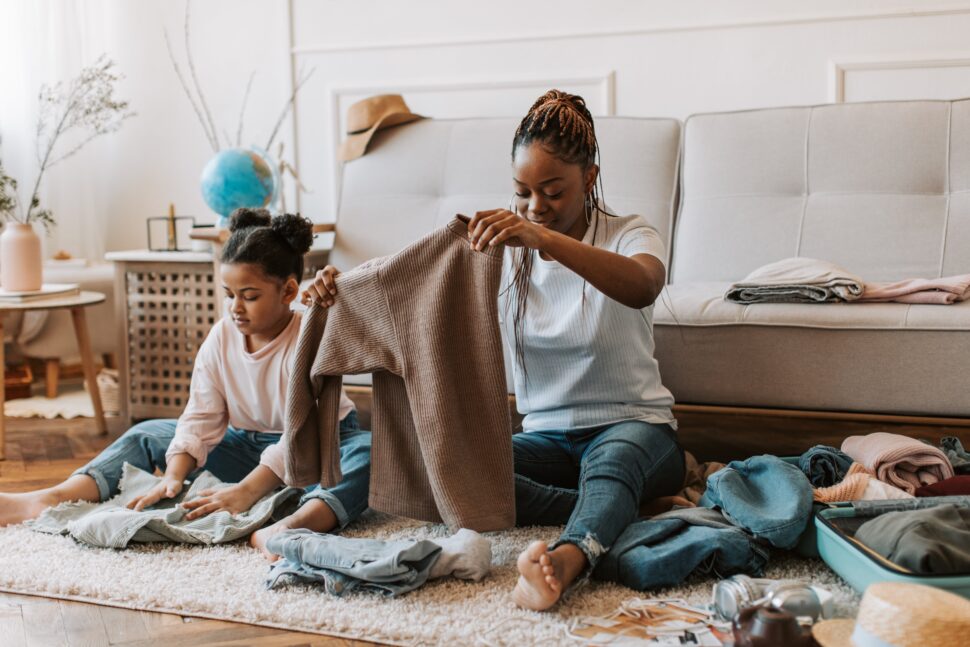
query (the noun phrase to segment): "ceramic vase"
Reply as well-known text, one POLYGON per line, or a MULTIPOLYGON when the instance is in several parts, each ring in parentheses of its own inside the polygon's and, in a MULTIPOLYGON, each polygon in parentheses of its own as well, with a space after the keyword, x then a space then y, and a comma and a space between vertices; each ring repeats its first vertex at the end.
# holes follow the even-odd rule
POLYGON ((9 291, 21 291, 40 290, 42 286, 42 264, 41 241, 31 225, 7 221, 0 236, 0 288, 9 291))

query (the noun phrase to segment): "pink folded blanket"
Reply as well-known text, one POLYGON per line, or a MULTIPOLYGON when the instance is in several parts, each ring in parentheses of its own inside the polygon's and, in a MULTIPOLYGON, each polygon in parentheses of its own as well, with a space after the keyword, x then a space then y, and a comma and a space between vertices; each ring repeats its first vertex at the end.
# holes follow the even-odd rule
POLYGON ((965 274, 933 279, 911 279, 888 283, 866 283, 862 296, 856 301, 861 302, 886 302, 890 301, 915 304, 949 304, 970 299, 970 274, 965 274))
POLYGON ((879 480, 899 488, 912 495, 919 486, 938 482, 954 475, 953 469, 945 454, 938 448, 901 435, 882 432, 876 432, 863 436, 851 436, 842 443, 841 450, 853 459, 873 472, 879 480))

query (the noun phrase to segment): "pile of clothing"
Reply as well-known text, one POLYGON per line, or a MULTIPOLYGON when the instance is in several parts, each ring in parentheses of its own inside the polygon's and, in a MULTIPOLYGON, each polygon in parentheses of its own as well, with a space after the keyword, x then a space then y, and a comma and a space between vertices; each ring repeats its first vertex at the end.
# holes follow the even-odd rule
POLYGON ((937 505, 939 495, 970 495, 970 457, 957 437, 944 437, 939 447, 898 434, 879 432, 849 437, 837 448, 818 444, 793 461, 767 455, 727 463, 699 463, 687 452, 684 488, 674 496, 643 501, 640 512, 644 518, 628 527, 596 568, 595 576, 644 591, 679 584, 694 574, 716 574, 723 577, 738 573, 760 576, 768 562, 771 547, 791 550, 798 544, 812 517, 814 504, 857 501, 881 505, 880 513, 895 506, 902 511, 874 517, 855 538, 861 542, 875 536, 884 540, 867 547, 915 572, 931 567, 940 570, 942 562, 970 572, 970 496, 960 497, 950 507, 937 505), (941 538, 933 551, 920 549, 920 537, 933 537, 928 528, 941 538), (888 532, 887 525, 897 528, 900 532, 888 532))
POLYGON ((957 437, 944 437, 938 447, 903 435, 877 432, 863 436, 853 436, 846 439, 840 449, 823 445, 813 447, 799 458, 799 466, 812 484, 814 501, 825 503, 864 500, 904 499, 917 497, 970 494, 970 457, 957 437))
MULTIPOLYGON (((597 578, 615 582, 643 591, 679 584, 693 574, 716 574, 723 577, 738 573, 761 576, 768 561, 771 547, 790 549, 795 547, 812 516, 812 488, 806 476, 793 464, 774 456, 764 455, 732 462, 710 474, 704 484, 705 488, 695 506, 690 501, 648 519, 635 522, 625 530, 597 565, 594 574, 597 578)), ((681 493, 684 499, 697 493, 696 485, 681 493)), ((696 470, 707 471, 711 466, 696 466, 696 470)))
POLYGON ((970 299, 970 274, 928 279, 916 278, 893 282, 865 282, 859 277, 828 261, 802 257, 792 257, 757 268, 741 281, 731 285, 723 297, 727 300, 743 304, 770 303, 898 302, 912 304, 932 304, 945 305, 970 299))
POLYGON ((870 504, 854 506, 857 517, 872 517, 856 530, 852 538, 863 550, 886 560, 899 570, 922 574, 970 574, 970 457, 957 437, 943 437, 939 447, 898 434, 878 432, 847 438, 839 449, 822 445, 814 447, 800 457, 799 465, 812 484, 814 501, 825 503, 857 501, 870 504))

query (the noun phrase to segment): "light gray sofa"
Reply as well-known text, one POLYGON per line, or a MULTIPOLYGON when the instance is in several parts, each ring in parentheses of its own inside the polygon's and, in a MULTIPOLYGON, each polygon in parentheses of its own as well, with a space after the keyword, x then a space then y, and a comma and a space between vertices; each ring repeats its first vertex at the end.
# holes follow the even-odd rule
MULTIPOLYGON (((684 125, 672 119, 600 118, 596 123, 601 149, 605 200, 616 213, 639 213, 658 229, 668 248, 669 286, 655 310, 657 353, 664 381, 680 403, 808 410, 970 417, 970 302, 951 306, 885 304, 740 306, 722 300, 726 286, 762 264, 799 254, 833 261, 871 281, 936 276, 970 272, 970 101, 954 102, 897 102, 775 109, 693 116, 684 125)), ((344 270, 372 257, 394 252, 460 213, 507 206, 511 195, 510 146, 517 120, 509 119, 424 120, 377 133, 366 156, 345 165, 331 263, 344 270)))
POLYGON ((744 306, 722 300, 726 287, 761 265, 787 257, 804 256, 831 261, 869 281, 891 281, 916 277, 937 277, 970 272, 970 100, 863 103, 697 115, 685 121, 680 206, 676 221, 667 298, 656 307, 657 355, 665 382, 679 402, 853 412, 970 417, 970 301, 948 306, 896 304, 780 304, 744 306))

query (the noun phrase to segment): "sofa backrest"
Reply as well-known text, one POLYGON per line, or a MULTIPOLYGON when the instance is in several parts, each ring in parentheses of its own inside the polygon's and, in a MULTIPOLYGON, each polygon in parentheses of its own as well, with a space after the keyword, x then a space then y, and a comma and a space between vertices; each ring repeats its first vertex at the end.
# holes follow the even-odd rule
MULTIPOLYGON (((480 118, 449 120, 427 119, 377 132, 364 156, 345 164, 334 244, 329 263, 346 270, 368 259, 395 252, 449 221, 457 213, 471 215, 480 210, 508 207, 513 192, 510 165, 511 142, 519 120, 506 118, 480 118)), ((602 174, 606 202, 617 214, 639 213, 661 233, 669 253, 679 156, 680 123, 672 119, 658 119, 601 117, 595 123, 601 148, 602 174)))
POLYGON ((671 282, 736 281, 763 264, 796 255, 832 261, 866 280, 883 281, 967 273, 970 260, 970 100, 881 102, 773 109, 694 115, 685 121, 680 204, 674 237, 671 282))

